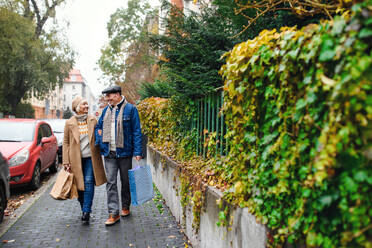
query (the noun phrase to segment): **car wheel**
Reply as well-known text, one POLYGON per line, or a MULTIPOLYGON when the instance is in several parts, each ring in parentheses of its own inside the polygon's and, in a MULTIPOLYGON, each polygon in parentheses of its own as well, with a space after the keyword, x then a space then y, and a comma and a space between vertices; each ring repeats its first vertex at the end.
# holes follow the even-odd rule
POLYGON ((40 185, 41 177, 41 173, 40 164, 38 161, 37 164, 35 166, 31 182, 30 183, 30 187, 34 190, 38 189, 40 185))
POLYGON ((58 154, 56 154, 55 160, 51 166, 49 168, 49 172, 54 173, 58 170, 59 163, 58 154))
POLYGON ((4 213, 7 206, 7 201, 5 193, 5 189, 3 185, 1 183, 0 188, 0 224, 3 221, 4 213))

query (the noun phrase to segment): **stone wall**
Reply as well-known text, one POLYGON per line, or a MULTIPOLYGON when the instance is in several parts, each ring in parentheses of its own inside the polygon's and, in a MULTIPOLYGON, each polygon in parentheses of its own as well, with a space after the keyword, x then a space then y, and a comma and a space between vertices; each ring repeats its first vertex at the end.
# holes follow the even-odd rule
POLYGON ((208 248, 226 248, 230 247, 235 248, 262 248, 266 247, 267 233, 267 228, 263 225, 256 222, 255 217, 248 212, 247 208, 238 208, 232 211, 233 220, 233 225, 229 230, 225 227, 217 227, 219 209, 215 200, 221 199, 222 193, 217 189, 208 185, 206 193, 206 198, 203 212, 200 217, 200 227, 197 233, 193 230, 192 225, 193 218, 192 211, 192 206, 187 206, 185 216, 180 201, 181 196, 177 193, 180 188, 180 182, 178 176, 180 170, 179 165, 150 146, 147 146, 147 162, 151 168, 153 180, 165 200, 167 205, 177 220, 181 225, 186 235, 192 243, 193 247, 208 248))

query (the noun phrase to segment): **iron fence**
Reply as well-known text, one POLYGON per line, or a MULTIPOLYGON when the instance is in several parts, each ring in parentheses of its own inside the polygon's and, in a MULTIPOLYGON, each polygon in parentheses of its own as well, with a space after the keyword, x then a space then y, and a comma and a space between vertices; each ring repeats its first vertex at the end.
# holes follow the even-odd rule
POLYGON ((194 116, 192 124, 192 129, 197 131, 197 135, 196 139, 197 149, 197 154, 206 157, 208 150, 208 143, 212 138, 214 142, 210 142, 215 145, 215 150, 213 152, 214 155, 226 155, 228 149, 226 140, 224 136, 225 136, 227 129, 221 109, 223 105, 224 94, 223 87, 221 87, 216 89, 212 92, 205 96, 196 100, 196 105, 197 109, 194 116))

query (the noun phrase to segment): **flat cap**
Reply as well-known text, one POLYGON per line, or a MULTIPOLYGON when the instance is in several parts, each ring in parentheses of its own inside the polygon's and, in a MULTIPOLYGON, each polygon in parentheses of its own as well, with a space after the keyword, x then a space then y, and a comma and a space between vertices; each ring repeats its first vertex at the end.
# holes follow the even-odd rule
POLYGON ((102 94, 116 93, 120 93, 121 95, 121 87, 117 85, 113 85, 115 86, 110 86, 102 91, 102 94))

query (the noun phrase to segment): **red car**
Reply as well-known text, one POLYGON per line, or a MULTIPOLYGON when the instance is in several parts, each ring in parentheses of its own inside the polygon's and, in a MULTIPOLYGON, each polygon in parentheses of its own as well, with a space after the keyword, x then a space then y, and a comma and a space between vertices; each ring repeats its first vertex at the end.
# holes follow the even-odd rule
POLYGON ((33 119, 0 119, 0 150, 4 157, 8 160, 10 173, 10 184, 11 186, 29 183, 32 189, 37 189, 40 185, 41 173, 47 169, 51 170, 53 172, 57 171, 58 165, 58 160, 57 151, 58 147, 57 140, 50 127, 46 122, 33 119))

